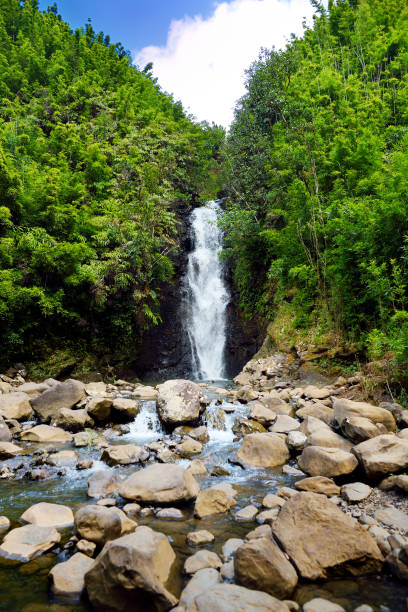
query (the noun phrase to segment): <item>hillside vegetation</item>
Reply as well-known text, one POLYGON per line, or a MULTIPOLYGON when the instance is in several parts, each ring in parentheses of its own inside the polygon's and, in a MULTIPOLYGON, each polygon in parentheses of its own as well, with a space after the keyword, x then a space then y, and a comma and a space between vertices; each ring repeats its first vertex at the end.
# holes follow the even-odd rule
POLYGON ((130 350, 145 328, 157 322, 160 284, 172 277, 171 251, 177 248, 177 209, 195 201, 208 190, 223 130, 194 123, 184 112, 181 104, 162 92, 150 72, 150 65, 141 72, 132 66, 130 57, 120 44, 110 44, 109 37, 94 32, 90 24, 74 32, 61 20, 55 5, 46 12, 38 11, 36 0, 0 0, 0 329, 1 361, 5 364, 18 357, 37 358, 43 347, 73 345, 91 350, 130 350))
POLYGON ((312 28, 306 28, 301 39, 293 38, 284 51, 265 50, 247 72, 247 92, 238 105, 227 143, 226 164, 230 202, 223 218, 229 252, 241 298, 241 304, 248 316, 260 315, 290 323, 292 332, 307 337, 307 330, 314 329, 316 341, 328 338, 353 341, 373 359, 389 355, 393 377, 407 376, 408 342, 408 116, 408 5, 406 0, 329 0, 328 9, 314 0, 317 11, 312 28))

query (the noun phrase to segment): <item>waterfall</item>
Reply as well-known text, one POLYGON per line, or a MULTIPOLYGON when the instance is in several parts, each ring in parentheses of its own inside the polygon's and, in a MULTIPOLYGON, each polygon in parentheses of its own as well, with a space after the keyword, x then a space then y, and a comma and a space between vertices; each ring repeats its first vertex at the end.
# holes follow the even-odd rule
POLYGON ((194 249, 189 255, 186 280, 187 284, 187 324, 192 356, 193 374, 196 379, 204 380, 213 379, 221 379, 225 376, 224 355, 226 340, 226 309, 229 299, 228 292, 223 279, 222 266, 218 255, 222 249, 222 233, 217 224, 217 215, 220 204, 216 201, 210 201, 204 206, 195 209, 191 214, 194 249))

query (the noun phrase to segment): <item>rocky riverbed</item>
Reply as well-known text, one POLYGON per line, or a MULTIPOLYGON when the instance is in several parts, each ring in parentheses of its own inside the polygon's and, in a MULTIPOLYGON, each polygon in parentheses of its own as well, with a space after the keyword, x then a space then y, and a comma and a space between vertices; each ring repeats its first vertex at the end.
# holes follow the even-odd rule
POLYGON ((375 406, 362 400, 362 382, 359 376, 333 381, 310 379, 281 354, 249 362, 231 385, 172 380, 154 387, 118 380, 114 383, 46 380, 41 383, 27 382, 21 372, 13 377, 0 375, 0 532, 0 609, 25 612, 74 610, 208 612, 262 611, 359 612, 406 610, 408 591, 408 475, 408 411, 391 401, 375 406))

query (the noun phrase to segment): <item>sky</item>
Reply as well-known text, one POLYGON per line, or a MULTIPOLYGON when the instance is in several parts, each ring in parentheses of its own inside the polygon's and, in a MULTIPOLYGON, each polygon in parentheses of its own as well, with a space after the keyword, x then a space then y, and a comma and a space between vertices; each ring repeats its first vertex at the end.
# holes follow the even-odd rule
MULTIPOLYGON (((199 120, 205 120, 228 127, 233 118, 233 110, 236 102, 245 92, 245 71, 258 56, 261 47, 283 48, 291 34, 302 35, 302 22, 305 17, 310 24, 313 11, 309 0, 228 0, 216 2, 212 0, 109 0, 58 0, 58 11, 73 29, 84 26, 89 17, 95 32, 102 31, 110 36, 111 42, 121 42, 131 53, 134 63, 141 68, 153 61, 153 72, 163 89, 182 102, 185 109, 199 120)), ((40 8, 44 9, 53 2, 40 0, 40 8)))

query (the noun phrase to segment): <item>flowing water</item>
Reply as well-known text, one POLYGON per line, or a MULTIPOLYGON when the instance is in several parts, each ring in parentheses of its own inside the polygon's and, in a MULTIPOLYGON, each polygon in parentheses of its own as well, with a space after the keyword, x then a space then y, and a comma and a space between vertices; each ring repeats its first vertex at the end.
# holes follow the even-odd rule
POLYGON ((194 249, 189 255, 186 279, 187 283, 188 304, 187 329, 191 346, 193 373, 193 377, 199 380, 219 380, 225 377, 226 310, 229 296, 223 277, 222 264, 219 257, 222 247, 223 239, 221 230, 217 225, 217 215, 220 207, 218 201, 210 201, 204 206, 195 209, 191 215, 194 249))

